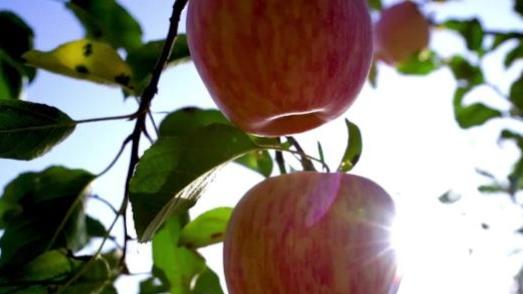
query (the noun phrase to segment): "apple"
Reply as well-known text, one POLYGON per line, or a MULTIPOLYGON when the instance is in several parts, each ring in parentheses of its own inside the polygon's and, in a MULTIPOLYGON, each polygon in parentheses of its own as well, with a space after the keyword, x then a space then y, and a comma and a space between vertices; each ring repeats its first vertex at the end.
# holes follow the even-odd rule
POLYGON ((403 62, 414 54, 424 49, 428 46, 430 35, 430 23, 420 11, 416 3, 409 1, 405 1, 384 9, 381 13, 379 19, 374 26, 375 47, 376 57, 392 65, 403 62))
POLYGON ((268 179, 255 186, 245 195, 234 210, 227 228, 224 243, 224 270, 229 294, 396 294, 398 284, 395 253, 390 244, 390 228, 395 209, 392 199, 380 186, 363 177, 338 173, 297 172, 268 179))
POLYGON ((198 72, 216 104, 231 121, 245 131, 262 136, 279 136, 303 132, 319 126, 343 114, 356 98, 368 73, 372 57, 372 26, 366 0, 191 0, 188 5, 187 26, 188 43, 192 59, 198 72))

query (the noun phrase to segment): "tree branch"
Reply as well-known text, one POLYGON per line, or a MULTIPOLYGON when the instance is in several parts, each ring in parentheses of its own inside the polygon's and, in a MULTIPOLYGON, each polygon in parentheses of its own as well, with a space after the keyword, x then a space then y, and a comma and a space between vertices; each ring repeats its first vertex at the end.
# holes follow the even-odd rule
POLYGON ((178 27, 181 14, 188 0, 176 0, 173 5, 173 9, 170 21, 170 25, 167 37, 159 58, 152 72, 152 77, 141 98, 139 107, 136 113, 136 120, 134 129, 131 135, 132 139, 131 155, 128 170, 125 187, 124 198, 120 211, 123 217, 124 225, 124 233, 125 241, 122 256, 120 260, 120 265, 124 264, 126 256, 128 235, 127 228, 127 208, 129 200, 129 188, 131 179, 134 173, 135 168, 139 160, 139 148, 141 136, 145 128, 146 119, 153 99, 157 92, 158 85, 162 72, 170 57, 178 32, 178 27))

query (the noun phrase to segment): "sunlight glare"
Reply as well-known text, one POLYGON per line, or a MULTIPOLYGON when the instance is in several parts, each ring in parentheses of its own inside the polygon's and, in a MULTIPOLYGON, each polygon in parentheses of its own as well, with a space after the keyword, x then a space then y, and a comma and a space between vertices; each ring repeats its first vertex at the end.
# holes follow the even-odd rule
POLYGON ((470 240, 467 236, 467 231, 460 216, 447 211, 440 205, 417 203, 410 202, 402 206, 399 202, 397 215, 392 230, 392 243, 397 255, 399 273, 402 279, 398 294, 438 293, 455 294, 471 293, 470 285, 463 276, 468 275, 475 269, 470 266, 470 240))

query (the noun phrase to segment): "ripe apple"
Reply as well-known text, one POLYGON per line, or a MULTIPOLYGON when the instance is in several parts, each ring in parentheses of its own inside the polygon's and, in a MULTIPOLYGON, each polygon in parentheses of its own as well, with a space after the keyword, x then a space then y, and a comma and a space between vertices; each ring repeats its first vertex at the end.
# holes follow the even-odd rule
POLYGON ((395 255, 389 240, 390 228, 395 209, 390 196, 377 184, 362 177, 337 173, 298 172, 265 180, 250 190, 239 203, 233 212, 224 240, 224 268, 229 294, 395 294, 398 285, 395 255))
POLYGON ((383 10, 377 22, 374 27, 375 46, 376 58, 382 60, 391 65, 404 61, 417 52, 426 48, 428 45, 430 34, 430 25, 428 21, 420 11, 415 3, 410 1, 404 1, 383 10))
POLYGON ((203 81, 217 105, 232 122, 247 132, 268 136, 277 136, 303 132, 316 127, 343 114, 356 98, 368 73, 372 56, 372 28, 366 0, 191 0, 188 5, 187 24, 188 43, 193 61, 203 81))

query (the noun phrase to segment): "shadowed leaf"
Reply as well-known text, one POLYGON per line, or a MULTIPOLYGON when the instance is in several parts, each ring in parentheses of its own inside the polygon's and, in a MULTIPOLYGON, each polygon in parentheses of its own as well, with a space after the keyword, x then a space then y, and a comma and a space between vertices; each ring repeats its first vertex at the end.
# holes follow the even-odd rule
POLYGON ((29 50, 33 47, 33 31, 22 19, 12 12, 6 11, 0 11, 0 45, 0 99, 15 99, 19 98, 22 88, 24 76, 31 82, 35 75, 35 70, 24 65, 21 57, 23 53, 29 50))
POLYGON ((69 169, 62 167, 52 167, 38 173, 26 173, 22 174, 6 186, 4 193, 0 199, 0 216, 2 227, 5 231, 0 241, 0 246, 2 253, 0 260, 0 272, 19 266, 34 258, 48 249, 59 248, 68 248, 74 251, 80 249, 87 241, 85 222, 84 204, 85 196, 84 191, 95 176, 85 171, 69 169), (18 254, 21 250, 25 254, 18 254))
POLYGON ((0 157, 13 159, 28 160, 41 156, 46 153, 54 146, 58 144, 71 134, 75 127, 75 122, 65 114, 56 108, 45 105, 15 100, 0 100, 0 157))
POLYGON ((114 0, 71 0, 66 5, 75 15, 85 28, 86 33, 86 37, 106 42, 117 48, 124 48, 128 50, 141 46, 142 30, 139 24, 129 13, 129 12, 114 0))

